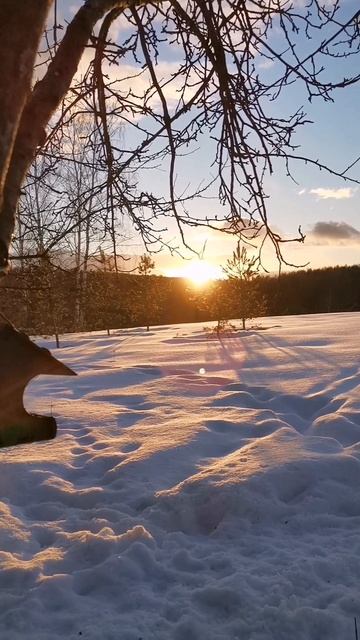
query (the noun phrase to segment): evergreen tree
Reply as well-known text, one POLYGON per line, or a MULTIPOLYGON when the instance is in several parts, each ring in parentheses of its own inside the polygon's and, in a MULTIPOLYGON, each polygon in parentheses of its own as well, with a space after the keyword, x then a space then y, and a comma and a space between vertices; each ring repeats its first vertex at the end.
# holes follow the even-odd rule
POLYGON ((194 304, 197 297, 196 305, 205 317, 216 321, 217 323, 213 330, 218 335, 228 328, 233 328, 229 324, 229 320, 234 317, 232 300, 230 288, 230 281, 224 280, 214 280, 205 285, 203 289, 198 292, 197 296, 193 296, 194 304))
POLYGON ((242 329, 246 330, 246 320, 265 315, 266 311, 266 301, 259 288, 259 270, 257 258, 248 256, 247 249, 238 241, 236 249, 233 253, 232 258, 228 259, 223 270, 228 279, 229 285, 229 294, 232 300, 232 307, 235 316, 242 320, 242 329))
POLYGON ((154 275, 153 271, 155 267, 155 263, 148 254, 143 254, 140 258, 137 270, 139 275, 137 279, 133 304, 135 317, 138 322, 146 326, 148 332, 150 329, 150 325, 155 323, 160 318, 164 300, 165 286, 164 278, 154 275))

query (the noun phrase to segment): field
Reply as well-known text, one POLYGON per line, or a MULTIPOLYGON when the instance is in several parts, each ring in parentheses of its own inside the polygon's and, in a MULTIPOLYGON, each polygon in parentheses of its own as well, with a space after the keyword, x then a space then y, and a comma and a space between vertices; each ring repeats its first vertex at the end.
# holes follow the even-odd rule
MULTIPOLYGON (((109 337, 101 333, 64 336, 56 355, 79 374, 76 378, 38 378, 27 389, 25 401, 28 410, 57 416, 59 426, 57 440, 1 450, 0 547, 0 634, 6 640, 76 639, 99 640, 355 640, 355 618, 360 626, 360 315, 356 313, 263 318, 259 330, 239 331, 217 338, 197 324, 140 329, 118 330, 109 337)), ((54 348, 53 341, 42 339, 38 343, 54 348)))

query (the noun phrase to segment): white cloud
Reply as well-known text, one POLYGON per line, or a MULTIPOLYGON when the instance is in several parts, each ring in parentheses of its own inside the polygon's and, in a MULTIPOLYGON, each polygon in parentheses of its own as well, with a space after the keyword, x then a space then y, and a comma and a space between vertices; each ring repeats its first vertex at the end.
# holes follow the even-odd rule
MULTIPOLYGON (((352 198, 357 190, 356 188, 345 187, 343 188, 334 189, 330 188, 315 188, 310 190, 310 193, 317 196, 321 199, 334 199, 339 200, 352 198)), ((298 194, 301 195, 301 192, 298 194)))

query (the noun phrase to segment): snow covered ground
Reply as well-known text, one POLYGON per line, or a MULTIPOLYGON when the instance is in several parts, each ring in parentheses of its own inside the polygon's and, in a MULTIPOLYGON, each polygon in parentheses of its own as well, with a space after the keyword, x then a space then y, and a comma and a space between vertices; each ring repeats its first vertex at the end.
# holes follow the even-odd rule
MULTIPOLYGON (((26 391, 26 408, 58 416, 59 427, 57 440, 0 451, 0 637, 6 640, 76 639, 103 640, 355 640, 354 619, 360 620, 360 317, 355 313, 263 319, 261 331, 239 332, 219 340, 208 335, 200 324, 119 331, 109 337, 99 334, 65 336, 57 356, 79 373, 77 378, 37 378, 26 391)), ((53 348, 52 341, 40 341, 53 348)))

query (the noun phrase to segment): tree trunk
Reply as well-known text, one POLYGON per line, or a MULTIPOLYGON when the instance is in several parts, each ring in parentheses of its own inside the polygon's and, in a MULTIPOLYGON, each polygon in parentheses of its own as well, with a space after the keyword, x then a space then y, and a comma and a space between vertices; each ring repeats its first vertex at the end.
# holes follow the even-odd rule
POLYGON ((14 227, 16 210, 22 179, 13 185, 11 201, 13 209, 10 218, 2 213, 5 207, 4 196, 7 181, 12 167, 12 156, 16 142, 16 138, 26 102, 30 91, 34 65, 40 39, 52 0, 39 0, 32 2, 25 0, 1 0, 0 7, 0 66, 1 70, 0 83, 0 271, 7 267, 8 250, 14 227))
POLYGON ((119 6, 124 9, 127 3, 114 0, 88 0, 80 8, 68 27, 55 56, 51 62, 45 75, 35 86, 29 95, 34 63, 40 38, 52 0, 0 0, 0 66, 1 70, 0 85, 0 271, 4 272, 8 266, 8 255, 15 224, 16 212, 21 187, 38 147, 42 145, 46 136, 45 129, 51 117, 69 88, 94 26, 113 6, 119 6))
MULTIPOLYGON (((85 0, 67 28, 64 36, 42 79, 31 88, 34 77, 34 66, 47 15, 53 0, 0 0, 0 230, 0 275, 5 273, 9 266, 9 250, 15 226, 18 203, 22 184, 39 147, 45 142, 47 126, 51 117, 68 91, 94 27, 101 18, 115 7, 119 7, 116 16, 130 5, 137 6, 143 4, 144 0, 85 0)), ((37 359, 43 359, 45 351, 26 339, 5 321, 0 329, 0 396, 0 447, 52 437, 56 435, 56 421, 52 418, 43 418, 27 414, 22 404, 22 395, 27 382, 38 373, 53 373, 53 367, 41 367, 37 359), (26 376, 23 370, 26 362, 25 372, 33 364, 33 370, 26 376)), ((52 363, 56 362, 56 373, 74 375, 71 371, 49 355, 52 363)), ((50 293, 50 304, 54 322, 56 341, 59 347, 59 339, 53 300, 50 293)))

